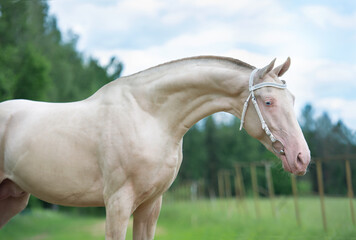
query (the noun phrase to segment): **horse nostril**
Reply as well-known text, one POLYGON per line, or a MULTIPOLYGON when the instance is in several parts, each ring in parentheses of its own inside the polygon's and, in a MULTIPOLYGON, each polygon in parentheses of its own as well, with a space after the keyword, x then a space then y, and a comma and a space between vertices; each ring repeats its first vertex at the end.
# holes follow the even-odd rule
POLYGON ((296 164, 296 171, 293 173, 299 176, 305 175, 306 172, 305 161, 303 161, 303 157, 301 153, 299 153, 297 157, 296 164))
POLYGON ((297 157, 297 166, 303 166, 304 164, 303 160, 302 159, 302 155, 300 152, 297 157))

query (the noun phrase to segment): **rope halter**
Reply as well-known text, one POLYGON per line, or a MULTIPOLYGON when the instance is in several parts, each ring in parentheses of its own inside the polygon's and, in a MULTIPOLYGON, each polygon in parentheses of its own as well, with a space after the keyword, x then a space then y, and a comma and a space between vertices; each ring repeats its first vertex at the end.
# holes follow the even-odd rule
POLYGON ((249 80, 249 90, 250 94, 249 95, 244 103, 243 111, 242 113, 240 127, 240 131, 242 130, 249 101, 251 100, 255 108, 261 123, 262 127, 266 134, 270 139, 272 143, 273 149, 276 153, 283 155, 285 154, 284 151, 283 146, 280 141, 276 139, 269 129, 263 117, 261 112, 254 94, 254 91, 261 88, 266 87, 273 87, 281 89, 286 89, 287 86, 284 80, 282 84, 270 82, 259 83, 259 84, 254 85, 254 81, 255 75, 258 71, 259 69, 256 68, 251 72, 249 80), (283 147, 278 151, 274 146, 276 146, 279 144, 283 147))

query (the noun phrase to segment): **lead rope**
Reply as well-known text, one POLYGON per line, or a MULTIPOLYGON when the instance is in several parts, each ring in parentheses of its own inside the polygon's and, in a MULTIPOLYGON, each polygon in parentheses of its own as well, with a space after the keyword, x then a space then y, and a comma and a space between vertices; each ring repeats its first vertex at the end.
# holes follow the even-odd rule
POLYGON ((255 75, 259 69, 256 68, 251 72, 249 80, 249 91, 250 93, 248 97, 244 103, 243 111, 242 113, 240 126, 239 130, 241 131, 242 130, 249 101, 251 100, 255 108, 261 123, 262 127, 266 134, 270 139, 273 144, 277 141, 278 141, 273 135, 269 129, 266 123, 258 106, 258 104, 254 95, 254 90, 256 90, 263 87, 274 87, 282 89, 284 89, 287 87, 285 83, 281 84, 275 83, 270 82, 253 85, 253 83, 255 75))

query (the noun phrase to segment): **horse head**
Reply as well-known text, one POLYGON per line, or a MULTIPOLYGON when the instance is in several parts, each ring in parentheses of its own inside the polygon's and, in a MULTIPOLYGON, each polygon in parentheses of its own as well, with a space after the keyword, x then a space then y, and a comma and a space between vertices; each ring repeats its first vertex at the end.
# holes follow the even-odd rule
POLYGON ((296 117, 293 109, 295 98, 291 92, 286 87, 286 81, 278 79, 289 69, 290 63, 290 57, 281 65, 275 68, 274 67, 275 58, 269 65, 261 69, 256 69, 250 74, 249 89, 249 95, 245 103, 245 107, 242 116, 241 123, 249 134, 260 141, 264 146, 275 154, 283 162, 283 168, 287 171, 297 175, 305 175, 310 160, 310 152, 296 117), (246 111, 249 103, 251 101, 255 108, 254 110, 246 111))

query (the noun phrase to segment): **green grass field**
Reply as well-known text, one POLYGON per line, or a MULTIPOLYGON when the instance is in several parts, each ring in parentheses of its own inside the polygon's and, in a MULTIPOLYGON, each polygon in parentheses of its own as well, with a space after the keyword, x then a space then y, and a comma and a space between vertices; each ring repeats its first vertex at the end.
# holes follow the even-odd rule
MULTIPOLYGON (((319 199, 315 197, 311 198, 300 198, 299 203, 302 226, 298 227, 296 221, 294 207, 292 198, 276 198, 275 203, 277 210, 277 215, 275 219, 272 214, 270 201, 266 199, 259 199, 260 218, 256 217, 253 199, 245 200, 245 207, 240 206, 233 200, 201 200, 193 202, 186 202, 164 203, 159 220, 155 240, 197 240, 201 239, 206 240, 232 239, 251 240, 287 239, 294 240, 318 240, 322 239, 349 240, 356 239, 356 227, 352 225, 348 199, 344 198, 325 198, 328 232, 324 232, 323 227, 319 199)), ((104 239, 105 218, 82 217, 42 210, 38 210, 17 216, 0 231, 0 240, 65 240, 72 239, 79 240, 104 239)), ((132 222, 128 230, 127 239, 132 239, 132 222)))

